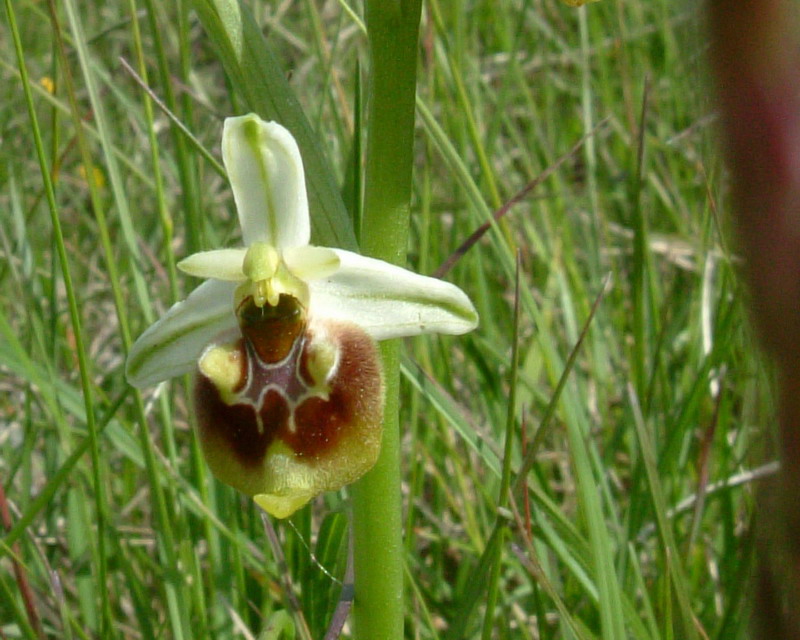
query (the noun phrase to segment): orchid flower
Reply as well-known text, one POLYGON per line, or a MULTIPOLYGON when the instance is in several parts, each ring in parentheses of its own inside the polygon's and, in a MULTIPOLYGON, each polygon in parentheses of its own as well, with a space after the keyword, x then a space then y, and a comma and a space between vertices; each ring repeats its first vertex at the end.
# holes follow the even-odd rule
POLYGON ((433 332, 460 334, 475 328, 479 318, 466 295, 454 285, 345 250, 311 246, 309 216, 302 159, 295 140, 285 127, 252 114, 225 120, 222 138, 222 154, 233 192, 245 247, 198 252, 177 264, 183 272, 208 279, 140 336, 129 353, 126 374, 131 385, 143 387, 195 371, 194 402, 204 454, 215 477, 252 497, 263 509, 277 517, 286 517, 323 491, 338 489, 363 475, 376 461, 380 446, 384 391, 380 358, 374 341, 433 332))

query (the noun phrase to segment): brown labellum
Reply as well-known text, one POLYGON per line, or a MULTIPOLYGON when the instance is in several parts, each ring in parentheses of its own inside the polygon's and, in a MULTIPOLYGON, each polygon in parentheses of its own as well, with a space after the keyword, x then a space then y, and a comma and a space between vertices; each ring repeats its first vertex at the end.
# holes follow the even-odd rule
POLYGON ((237 310, 242 337, 235 341, 208 347, 201 358, 193 395, 204 454, 216 477, 252 497, 264 494, 280 505, 266 509, 283 518, 319 492, 336 489, 360 477, 375 463, 380 447, 383 400, 383 386, 379 356, 374 341, 357 325, 320 319, 309 321, 301 304, 293 297, 283 293, 275 306, 257 307, 250 296, 244 299, 237 310))

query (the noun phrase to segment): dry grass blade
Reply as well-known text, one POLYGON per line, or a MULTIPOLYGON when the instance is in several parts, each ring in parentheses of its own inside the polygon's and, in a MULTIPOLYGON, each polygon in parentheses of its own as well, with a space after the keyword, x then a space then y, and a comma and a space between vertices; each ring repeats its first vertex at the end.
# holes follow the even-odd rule
MULTIPOLYGON (((15 542, 12 546, 10 556, 18 589, 23 600, 27 616, 32 628, 40 638, 45 638, 35 601, 35 597, 30 585, 24 566, 20 561, 20 549, 19 542, 15 542)), ((0 482, 0 519, 7 534, 12 528, 12 520, 3 484, 0 482)))
POLYGON ((283 585, 283 592, 287 602, 287 606, 295 622, 301 640, 313 640, 312 636, 293 586, 291 576, 281 544, 270 518, 266 513, 262 512, 261 517, 266 535, 276 561, 283 585))
MULTIPOLYGON (((510 210, 514 206, 525 199, 530 193, 534 189, 542 183, 560 168, 563 164, 577 153, 588 139, 594 135, 607 124, 608 119, 604 119, 590 132, 582 137, 569 151, 560 157, 539 175, 528 183, 511 198, 492 214, 494 222, 501 220, 510 210)), ((440 266, 433 274, 435 278, 443 278, 452 268, 491 228, 493 222, 487 221, 479 226, 440 266)))

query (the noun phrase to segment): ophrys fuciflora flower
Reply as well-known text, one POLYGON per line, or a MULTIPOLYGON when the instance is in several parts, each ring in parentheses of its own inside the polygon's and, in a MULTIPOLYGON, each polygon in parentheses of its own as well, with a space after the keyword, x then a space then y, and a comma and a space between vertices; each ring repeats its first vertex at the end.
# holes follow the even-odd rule
POLYGON ((310 225, 302 159, 294 138, 284 127, 251 114, 225 120, 221 150, 237 207, 245 248, 211 250, 192 255, 177 265, 185 272, 208 279, 140 336, 128 356, 127 377, 134 386, 143 387, 195 370, 194 402, 204 454, 215 477, 249 495, 270 514, 285 518, 322 491, 335 490, 357 479, 375 463, 380 447, 384 391, 380 361, 374 341, 433 332, 460 334, 475 328, 479 318, 466 295, 454 285, 348 251, 309 245, 310 225))

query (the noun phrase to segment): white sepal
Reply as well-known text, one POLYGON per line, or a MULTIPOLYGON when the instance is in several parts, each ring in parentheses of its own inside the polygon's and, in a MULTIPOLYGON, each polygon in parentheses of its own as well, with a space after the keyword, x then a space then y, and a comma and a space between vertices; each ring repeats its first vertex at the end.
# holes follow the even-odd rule
POLYGON ((164 316, 144 332, 134 344, 128 356, 126 374, 128 380, 134 387, 145 387, 194 370, 204 348, 218 335, 228 330, 237 328, 237 321, 233 310, 234 283, 215 280, 208 280, 193 291, 187 299, 172 306, 164 316))
POLYGON ((244 258, 246 254, 246 249, 221 249, 201 252, 193 254, 178 263, 177 267, 182 271, 190 275, 198 277, 236 282, 242 281, 246 279, 242 269, 244 258))
POLYGON ((309 282, 310 294, 310 316, 323 317, 355 323, 363 328, 376 340, 403 337, 434 332, 450 334, 462 334, 474 329, 478 323, 478 314, 466 294, 456 286, 438 279, 422 276, 397 266, 336 248, 340 261, 340 268, 329 278, 309 282))
POLYGON ((307 245, 310 235, 310 224, 303 165, 299 150, 293 137, 284 127, 274 122, 264 122, 255 114, 225 119, 222 141, 222 155, 234 195, 245 245, 249 246, 255 242, 265 242, 279 249, 307 245))

